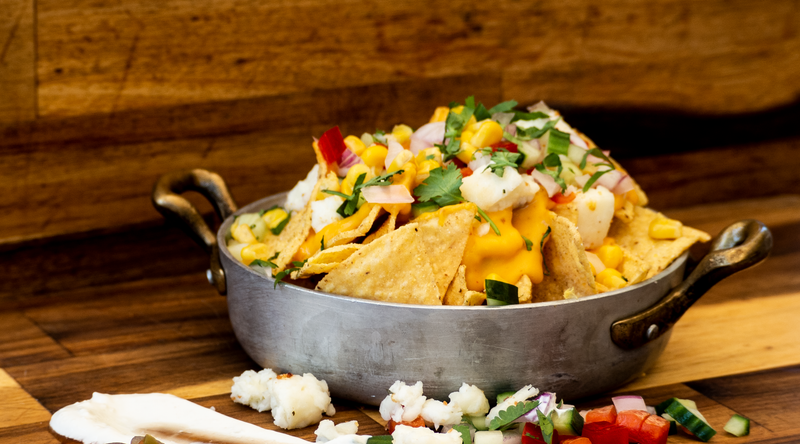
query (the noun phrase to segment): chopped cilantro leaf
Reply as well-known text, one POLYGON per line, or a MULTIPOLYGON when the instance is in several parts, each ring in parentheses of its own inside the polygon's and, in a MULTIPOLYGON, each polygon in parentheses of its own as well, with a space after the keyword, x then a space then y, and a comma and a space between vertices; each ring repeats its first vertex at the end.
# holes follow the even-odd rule
POLYGON ((513 421, 534 409, 539 405, 539 401, 522 401, 524 402, 519 402, 510 406, 506 409, 499 412, 498 416, 494 417, 489 424, 489 430, 497 430, 509 426, 514 426, 513 421))
POLYGON ((533 242, 526 237, 524 236, 522 236, 525 246, 527 250, 527 251, 531 251, 532 249, 533 242))
POLYGON ((560 176, 563 169, 560 159, 557 154, 551 153, 546 157, 542 163, 535 165, 536 170, 544 174, 551 176, 557 184, 561 187, 562 191, 567 189, 565 181, 560 176), (549 170, 545 167, 557 167, 556 171, 549 170))
POLYGON ((611 161, 601 150, 597 148, 592 148, 594 149, 587 150, 583 157, 579 166, 581 169, 585 168, 588 156, 591 155, 600 158, 604 160, 613 167, 613 165, 611 165, 611 161))
POLYGON ((548 114, 541 112, 526 113, 519 111, 514 111, 515 116, 512 119, 512 123, 519 120, 533 120, 541 118, 551 118, 548 114))
POLYGON ((354 184, 352 194, 348 195, 343 193, 330 190, 323 190, 323 192, 341 197, 345 200, 337 210, 338 214, 345 218, 354 214, 358 208, 361 195, 361 189, 370 186, 386 186, 391 184, 390 178, 397 174, 402 174, 405 170, 398 170, 371 179, 365 183, 366 173, 363 173, 358 176, 354 184))
POLYGON ((287 217, 286 217, 277 225, 269 230, 275 235, 279 235, 288 223, 290 220, 290 213, 287 213, 287 217))
POLYGON ((469 425, 464 424, 457 424, 459 425, 454 425, 452 428, 461 434, 462 438, 462 443, 470 443, 472 442, 469 425))
POLYGON ((504 169, 507 165, 513 168, 518 168, 519 164, 522 160, 522 155, 519 153, 512 153, 506 150, 498 150, 492 154, 491 160, 495 163, 487 165, 498 177, 503 177, 504 173, 504 169))
POLYGON ((307 259, 303 261, 292 261, 292 267, 288 267, 282 271, 278 273, 275 277, 274 288, 277 288, 277 285, 282 282, 284 278, 292 273, 292 272, 299 271, 307 261, 307 259))
POLYGON ((545 415, 539 410, 536 411, 539 420, 539 424, 544 440, 548 444, 552 444, 553 439, 554 425, 549 415, 545 415))
POLYGON ((323 235, 320 242, 320 251, 324 251, 325 249, 325 240, 324 235, 323 235))
POLYGON ((603 175, 614 170, 610 169, 608 170, 598 171, 594 173, 588 181, 587 181, 582 190, 584 193, 588 191, 595 182, 603 175))
POLYGON ((277 259, 281 252, 277 251, 267 260, 271 261, 275 259, 277 259))
POLYGON ((477 207, 477 212, 488 222, 490 226, 497 236, 501 235, 500 231, 496 225, 480 207, 477 207))
POLYGON ((460 113, 457 113, 452 110, 452 105, 445 124, 445 137, 446 143, 436 145, 442 153, 445 162, 450 160, 455 157, 460 150, 460 141, 456 139, 460 137, 464 127, 469 120, 473 116, 474 110, 474 97, 471 97, 466 100, 467 105, 463 107, 460 113))
POLYGON ((257 266, 273 268, 277 268, 277 265, 270 260, 267 260, 255 259, 248 265, 253 266, 257 266))
MULTIPOLYGON (((261 217, 269 210, 265 210, 263 209, 258 212, 259 217, 261 217)), ((272 209, 271 207, 270 210, 272 209)))
POLYGON ((476 121, 480 121, 491 118, 492 114, 492 113, 488 111, 482 103, 479 103, 477 107, 475 108, 474 115, 476 119, 476 121))
POLYGON ((489 112, 490 116, 496 113, 507 112, 512 110, 519 103, 513 100, 509 100, 496 105, 487 111, 489 112))
POLYGON ((372 136, 375 141, 382 144, 387 145, 386 134, 383 130, 378 129, 372 136))
POLYGON ((551 227, 549 225, 546 231, 542 237, 540 243, 540 253, 542 257, 542 261, 545 271, 544 269, 544 274, 545 276, 549 276, 550 274, 544 255, 543 249, 544 243, 547 237, 550 235, 551 231, 551 227))
POLYGON ((532 127, 525 129, 517 128, 517 138, 524 140, 530 140, 535 139, 541 137, 548 131, 554 128, 559 119, 554 120, 550 120, 541 128, 532 127))

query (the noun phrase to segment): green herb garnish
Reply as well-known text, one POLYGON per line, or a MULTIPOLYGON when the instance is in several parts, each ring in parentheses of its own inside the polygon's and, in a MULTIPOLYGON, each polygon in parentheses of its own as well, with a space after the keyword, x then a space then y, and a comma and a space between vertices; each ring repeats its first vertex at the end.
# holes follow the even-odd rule
POLYGON ((592 155, 599 158, 605 160, 613 169, 613 165, 611 161, 601 150, 597 148, 592 148, 594 149, 587 150, 582 159, 579 166, 583 170, 586 166, 588 155, 592 155))
POLYGON ((308 259, 301 261, 292 261, 292 267, 288 267, 282 271, 278 273, 275 277, 274 288, 277 288, 277 284, 282 283, 282 280, 293 272, 298 271, 304 266, 308 259))
POLYGON ((526 129, 517 128, 517 133, 516 137, 521 140, 529 140, 536 139, 543 136, 547 132, 554 128, 557 123, 559 119, 547 121, 542 128, 531 127, 526 129))
POLYGON ((386 137, 386 133, 382 130, 378 129, 373 135, 372 133, 373 140, 374 140, 382 144, 387 145, 388 143, 386 137))
POLYGON ((523 402, 519 402, 510 406, 505 410, 499 412, 498 416, 492 419, 489 425, 489 430, 503 430, 504 427, 513 426, 513 421, 534 409, 539 405, 539 401, 525 401, 523 402))
POLYGON ((567 186, 563 178, 559 177, 563 171, 563 167, 560 159, 558 155, 554 153, 550 153, 545 158, 543 162, 534 166, 536 170, 553 178, 556 183, 561 187, 562 191, 566 190, 567 186), (547 167, 557 167, 556 171, 549 170, 547 167))
POLYGON ((520 163, 522 162, 522 155, 519 153, 512 153, 504 149, 500 149, 492 154, 491 160, 494 164, 488 164, 488 166, 497 176, 502 178, 504 174, 504 169, 507 165, 513 168, 518 168, 520 163))
POLYGON ((473 115, 474 111, 474 97, 470 96, 466 101, 467 105, 466 104, 460 113, 456 113, 451 110, 448 114, 445 125, 445 136, 446 144, 438 144, 436 145, 443 154, 443 161, 448 161, 455 157, 460 150, 460 141, 456 139, 460 137, 465 125, 473 115), (469 106, 470 102, 473 106, 469 106))
POLYGON ((452 428, 461 434, 462 438, 462 444, 468 444, 472 442, 471 438, 470 429, 468 425, 464 424, 460 424, 452 426, 452 428))
POLYGON ((527 251, 531 251, 532 249, 533 242, 526 237, 524 236, 522 236, 525 246, 527 250, 527 251))
MULTIPOLYGON (((414 189, 413 194, 418 197, 420 202, 425 202, 432 201, 441 207, 466 202, 461 193, 460 188, 462 184, 462 173, 453 163, 449 163, 446 168, 440 167, 430 171, 429 176, 419 185, 414 189)), ((499 229, 483 210, 476 206, 479 214, 488 222, 495 233, 499 236, 501 235, 499 229)))
POLYGON ((609 170, 598 171, 594 173, 588 181, 587 181, 582 190, 585 193, 589 190, 594 183, 603 175, 611 171, 613 171, 613 169, 607 169, 609 170))
POLYGON ((398 170, 371 179, 365 183, 364 182, 367 173, 363 173, 358 176, 354 185, 352 194, 348 195, 340 192, 329 190, 322 190, 323 192, 341 197, 345 200, 337 210, 338 214, 345 218, 351 216, 357 211, 359 202, 361 197, 361 189, 370 186, 387 186, 391 184, 390 178, 397 174, 402 174, 405 170, 398 170))
POLYGON ((512 110, 519 103, 513 100, 509 100, 496 105, 487 111, 491 115, 498 113, 507 112, 512 110))
POLYGON ((567 133, 558 130, 554 128, 550 130, 547 148, 548 153, 554 153, 558 154, 567 155, 569 147, 570 141, 570 135, 567 133))
POLYGON ((250 264, 251 268, 253 266, 257 266, 273 268, 277 268, 277 265, 273 262, 271 260, 267 260, 255 259, 250 264))
POLYGON ((536 411, 539 421, 539 426, 542 432, 544 440, 547 444, 552 444, 553 435, 554 429, 554 425, 549 415, 545 415, 539 410, 536 411))
POLYGON ((325 240, 324 235, 323 235, 320 242, 320 251, 324 251, 325 249, 325 240))
POLYGON ((514 111, 515 116, 513 117, 511 123, 515 122, 519 120, 535 120, 541 118, 551 118, 548 114, 542 112, 538 112, 528 113, 520 111, 514 111))

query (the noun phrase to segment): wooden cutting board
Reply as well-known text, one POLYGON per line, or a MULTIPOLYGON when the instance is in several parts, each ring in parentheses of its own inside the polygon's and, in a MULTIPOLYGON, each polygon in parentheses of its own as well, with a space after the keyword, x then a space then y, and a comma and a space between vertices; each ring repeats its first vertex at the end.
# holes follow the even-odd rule
MULTIPOLYGON (((0 308, 0 421, 0 443, 58 443, 47 427, 51 413, 66 405, 89 398, 94 391, 109 393, 170 392, 230 416, 275 430, 270 413, 260 413, 229 401, 231 378, 256 367, 237 344, 228 320, 226 302, 197 274, 185 276, 153 279, 39 294, 25 303, 0 308)), ((800 274, 800 196, 780 196, 769 199, 733 202, 673 211, 668 214, 714 234, 736 219, 757 218, 768 224, 776 239, 772 255, 764 264, 737 274, 712 289, 676 324, 669 346, 651 370, 617 392, 641 394, 650 405, 674 396, 693 399, 718 433, 710 442, 800 442, 800 274), (734 412, 753 419, 750 437, 737 439, 721 430, 723 425, 734 412)), ((374 408, 334 401, 338 412, 332 419, 336 422, 358 419, 361 434, 383 434, 382 422, 374 408)), ((575 401, 580 409, 609 404, 611 393, 575 401)), ((288 433, 312 440, 315 426, 288 433)), ((669 443, 696 442, 690 436, 671 436, 669 443)))

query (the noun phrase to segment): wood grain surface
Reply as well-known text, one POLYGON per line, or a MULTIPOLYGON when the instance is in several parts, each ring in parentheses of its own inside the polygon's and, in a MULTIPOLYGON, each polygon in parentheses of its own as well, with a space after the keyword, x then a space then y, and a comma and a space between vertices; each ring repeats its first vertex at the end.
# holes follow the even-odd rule
POLYGON ((7 126, 12 126, 35 119, 37 114, 36 105, 37 101, 36 76, 35 27, 34 0, 4 0, 0 9, 0 128, 7 126))
MULTIPOLYGON (((0 442, 58 443, 47 427, 49 414, 64 406, 90 397, 93 391, 109 393, 170 392, 236 418, 274 429, 271 416, 233 403, 229 400, 230 379, 247 369, 257 368, 236 342, 228 320, 226 303, 205 280, 200 270, 186 275, 151 278, 100 285, 90 283, 71 289, 44 288, 24 305, 0 300, 0 391, 11 404, 0 409, 0 442)), ((798 442, 800 431, 796 418, 800 417, 800 329, 796 321, 800 315, 800 281, 795 273, 800 263, 800 196, 792 195, 764 199, 739 201, 671 210, 667 214, 714 233, 736 220, 755 217, 767 223, 776 238, 773 253, 762 265, 734 275, 715 287, 677 323, 668 347, 650 371, 616 393, 637 393, 651 405, 673 396, 693 399, 718 433, 710 442, 798 442), (742 414, 754 420, 749 438, 736 438, 720 430, 732 413, 742 414)), ((357 419, 364 434, 383 434, 375 409, 334 401, 338 412, 334 422, 357 419)), ((575 401, 580 409, 609 404, 610 393, 575 401)), ((290 433, 312 440, 314 426, 290 433)), ((697 442, 684 434, 670 437, 670 443, 697 442)))

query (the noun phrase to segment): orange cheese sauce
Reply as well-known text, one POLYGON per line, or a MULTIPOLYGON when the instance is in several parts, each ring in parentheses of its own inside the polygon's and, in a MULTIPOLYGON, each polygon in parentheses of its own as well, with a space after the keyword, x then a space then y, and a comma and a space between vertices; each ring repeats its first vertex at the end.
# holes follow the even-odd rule
POLYGON ((412 222, 418 222, 439 217, 439 226, 443 226, 448 215, 455 213, 463 209, 475 210, 476 207, 474 203, 468 202, 447 206, 441 208, 436 211, 424 213, 415 218, 412 222))
MULTIPOLYGON (((293 257, 293 261, 303 261, 316 253, 320 248, 322 239, 330 240, 340 233, 356 229, 369 214, 376 204, 364 203, 358 211, 351 216, 325 226, 319 233, 315 233, 312 229, 310 234, 293 257)), ((326 248, 334 246, 326 241, 326 248)))
POLYGON ((502 281, 515 285, 524 273, 534 284, 541 283, 543 276, 542 258, 540 247, 542 237, 552 223, 549 210, 553 204, 542 189, 535 197, 534 200, 525 207, 513 211, 509 209, 487 214, 499 229, 500 237, 492 230, 482 236, 477 235, 477 223, 468 239, 462 264, 466 266, 466 277, 467 287, 473 291, 485 291, 484 281, 489 274, 497 274, 502 281), (532 242, 531 251, 527 250, 523 236, 532 242))

